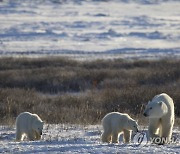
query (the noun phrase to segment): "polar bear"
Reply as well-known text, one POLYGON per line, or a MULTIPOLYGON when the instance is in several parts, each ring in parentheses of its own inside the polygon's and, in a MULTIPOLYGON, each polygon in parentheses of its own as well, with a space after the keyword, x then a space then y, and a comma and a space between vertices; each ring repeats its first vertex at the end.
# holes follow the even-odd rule
POLYGON ((153 101, 149 101, 144 112, 144 116, 149 118, 149 124, 148 131, 150 140, 155 143, 160 144, 169 143, 171 139, 174 122, 175 115, 174 114, 174 105, 173 101, 171 97, 164 93, 157 95, 151 100, 153 101))
POLYGON ((131 131, 138 132, 138 125, 136 121, 131 118, 128 114, 116 112, 112 112, 105 115, 105 116, 102 120, 102 124, 104 131, 101 137, 102 141, 102 142, 106 142, 110 143, 112 140, 112 143, 119 143, 119 136, 122 132, 123 134, 123 139, 125 143, 129 143, 131 139, 131 131))
POLYGON ((40 140, 41 138, 43 126, 44 123, 37 114, 33 114, 28 112, 24 112, 20 114, 19 114, 17 118, 16 119, 16 141, 19 141, 23 140, 25 135, 27 136, 27 137, 30 141, 35 140, 40 140))

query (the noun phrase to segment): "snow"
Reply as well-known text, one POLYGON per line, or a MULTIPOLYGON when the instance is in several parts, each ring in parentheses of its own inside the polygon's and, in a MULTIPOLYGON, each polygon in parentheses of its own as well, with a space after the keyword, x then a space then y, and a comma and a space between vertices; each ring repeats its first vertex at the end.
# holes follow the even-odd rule
MULTIPOLYGON (((10 153, 92 153, 96 154, 107 153, 138 153, 136 154, 143 153, 179 153, 180 147, 180 143, 178 139, 176 143, 165 145, 157 145, 148 143, 143 146, 138 146, 132 142, 129 144, 123 144, 121 136, 119 144, 109 144, 101 142, 100 138, 102 131, 102 127, 99 125, 88 125, 84 126, 82 125, 60 124, 46 124, 43 131, 43 135, 41 141, 31 141, 15 142, 15 129, 13 125, 12 127, 6 126, 0 126, 0 153, 5 153, 3 152, 10 153)), ((180 135, 178 128, 173 129, 173 136, 179 139, 180 135)), ((142 129, 144 128, 141 127, 141 131, 147 131, 142 129)))
MULTIPOLYGON (((0 0, 0 56, 29 57, 56 56, 67 56, 76 59, 83 59, 112 58, 143 58, 174 57, 178 58, 180 55, 180 0, 83 0, 15 0, 0 0)), ((15 142, 15 128, 7 126, 0 126, 0 153, 99 153, 162 153, 179 153, 180 147, 179 141, 175 143, 160 146, 148 143, 144 146, 137 146, 133 143, 123 145, 122 141, 118 144, 111 144, 101 143, 100 137, 102 130, 101 125, 96 125, 84 126, 80 125, 46 124, 41 141, 31 141, 15 142)), ((174 128, 173 134, 178 140, 180 135, 178 128, 174 128)))
POLYGON ((1 0, 0 5, 0 56, 26 56, 35 57, 51 55, 52 56, 69 56, 76 59, 115 58, 119 57, 124 58, 153 58, 165 56, 172 56, 176 57, 180 56, 180 1, 176 0, 151 0, 153 1, 143 0, 88 0, 84 1, 72 0, 67 1, 65 0, 15 0, 1 0))

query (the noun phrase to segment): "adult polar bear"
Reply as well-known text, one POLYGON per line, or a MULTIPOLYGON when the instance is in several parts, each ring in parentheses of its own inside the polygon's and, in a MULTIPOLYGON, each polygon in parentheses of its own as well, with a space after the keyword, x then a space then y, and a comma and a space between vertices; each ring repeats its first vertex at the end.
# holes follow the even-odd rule
POLYGON ((20 114, 19 114, 17 118, 16 119, 16 141, 20 141, 23 140, 25 134, 27 136, 29 140, 39 140, 41 138, 43 126, 44 123, 37 114, 33 114, 28 112, 24 112, 20 114))
POLYGON ((144 116, 149 118, 149 125, 148 130, 149 136, 151 140, 152 141, 159 144, 169 143, 171 141, 172 131, 173 128, 175 115, 174 114, 174 105, 173 101, 171 97, 164 93, 157 95, 151 100, 153 101, 149 101, 144 112, 144 116))
POLYGON ((119 134, 122 133, 123 133, 123 138, 125 143, 129 143, 131 138, 131 131, 138 132, 138 126, 137 122, 133 119, 127 114, 116 112, 110 112, 112 113, 108 113, 102 120, 102 123, 104 131, 102 135, 102 142, 111 142, 111 137, 112 139, 112 143, 118 143, 119 141, 119 134))

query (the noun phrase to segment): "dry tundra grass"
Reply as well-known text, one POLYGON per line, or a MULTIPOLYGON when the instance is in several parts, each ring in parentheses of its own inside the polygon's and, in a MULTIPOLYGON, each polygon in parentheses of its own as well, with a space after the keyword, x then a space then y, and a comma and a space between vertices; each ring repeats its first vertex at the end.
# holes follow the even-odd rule
POLYGON ((112 60, 100 60, 84 62, 71 60, 66 58, 51 58, 28 59, 24 58, 0 58, 0 119, 1 123, 13 122, 19 113, 25 111, 29 111, 37 114, 48 123, 68 123, 91 124, 99 123, 105 114, 112 111, 127 112, 131 115, 139 119, 143 122, 144 120, 142 114, 145 104, 157 94, 164 92, 170 95, 174 99, 176 116, 180 116, 180 64, 180 60, 165 59, 161 60, 130 60, 124 60, 120 59, 112 60))

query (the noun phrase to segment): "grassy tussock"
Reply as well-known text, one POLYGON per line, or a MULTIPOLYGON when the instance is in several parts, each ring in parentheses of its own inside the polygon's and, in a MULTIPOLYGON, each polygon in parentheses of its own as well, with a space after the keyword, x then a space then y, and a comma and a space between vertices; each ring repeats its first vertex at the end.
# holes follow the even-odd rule
MULTIPOLYGON (((170 95, 174 99, 176 116, 180 116, 180 68, 180 60, 167 59, 150 61, 144 60, 131 61, 118 59, 114 60, 100 60, 84 62, 75 61, 64 58, 51 58, 30 59, 22 58, 0 58, 0 121, 3 123, 13 122, 18 114, 25 111, 36 113, 44 120, 49 123, 69 123, 90 124, 99 123, 105 114, 112 111, 126 112, 142 122, 146 121, 142 115, 144 108, 148 101, 158 94, 164 92, 170 95)), ((177 119, 177 124, 180 122, 177 119)))

